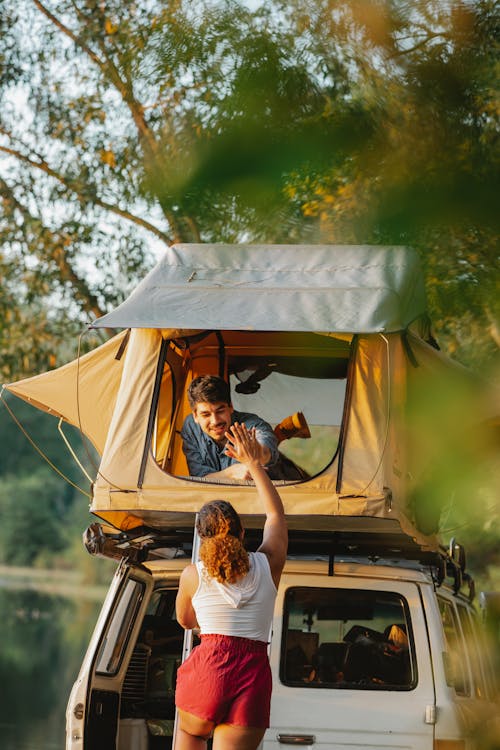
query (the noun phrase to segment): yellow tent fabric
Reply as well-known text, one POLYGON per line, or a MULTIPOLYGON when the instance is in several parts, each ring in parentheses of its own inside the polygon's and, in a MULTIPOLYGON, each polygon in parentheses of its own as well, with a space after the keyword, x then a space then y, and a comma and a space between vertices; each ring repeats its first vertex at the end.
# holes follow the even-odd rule
POLYGON ((77 359, 57 369, 13 383, 4 385, 6 389, 38 408, 64 420, 78 428, 89 438, 99 453, 103 451, 119 387, 124 359, 119 353, 128 335, 128 331, 122 331, 99 347, 77 359))
MULTIPOLYGON (((94 484, 91 510, 99 514, 105 511, 147 511, 195 512, 200 505, 200 498, 220 497, 221 486, 165 473, 158 464, 145 442, 160 348, 172 332, 177 338, 181 332, 161 331, 157 329, 133 329, 121 359, 115 359, 126 334, 122 333, 80 359, 51 372, 6 386, 9 391, 82 429, 102 455, 98 475, 94 484), (138 481, 144 461, 143 480, 138 481)), ((382 392, 363 371, 363 362, 368 358, 383 358, 380 368, 386 376, 384 346, 370 344, 377 335, 365 338, 358 351, 373 352, 357 360, 353 372, 353 410, 359 412, 359 425, 373 423, 371 430, 349 428, 346 445, 346 456, 351 451, 354 458, 348 469, 343 472, 341 485, 337 493, 338 457, 317 477, 307 483, 283 486, 281 490, 289 513, 297 515, 358 513, 371 515, 384 512, 385 494, 383 477, 373 478, 383 445, 378 428, 385 405, 382 392), (341 499, 359 493, 362 484, 367 486, 364 496, 353 500, 341 499)), ((243 514, 258 513, 252 487, 231 487, 231 496, 243 514)), ((164 404, 172 404, 171 384, 167 372, 164 376, 164 404)), ((166 424, 170 421, 171 412, 161 415, 166 424)), ((179 420, 180 425, 186 411, 185 402, 179 420)), ((274 346, 277 334, 272 334, 274 346)), ((374 363, 366 362, 365 369, 374 363)))
MULTIPOLYGON (((152 329, 134 329, 130 337, 120 390, 94 489, 92 509, 99 514, 126 508, 132 513, 167 511, 174 513, 194 513, 204 502, 230 492, 231 500, 243 515, 260 513, 253 487, 208 483, 166 473, 159 466, 145 440, 159 351, 163 340, 162 332, 152 329), (143 463, 143 480, 139 480, 143 463)), ((281 485, 280 490, 288 515, 384 515, 387 511, 384 465, 384 456, 387 449, 386 388, 384 384, 388 378, 386 338, 380 342, 377 335, 361 337, 353 370, 352 411, 358 415, 347 430, 345 455, 350 457, 343 470, 341 483, 338 489, 338 457, 318 476, 304 483, 281 485), (380 373, 378 380, 374 380, 368 372, 377 367, 380 373)), ((400 351, 399 336, 390 335, 391 347, 400 351)))
MULTIPOLYGON (((188 478, 177 433, 188 409, 184 391, 196 368, 214 368, 212 339, 202 340, 199 345, 183 348, 183 342, 196 340, 196 331, 136 329, 119 334, 92 352, 56 370, 6 386, 9 391, 80 428, 92 440, 102 458, 93 487, 91 511, 109 523, 125 530, 147 523, 160 527, 193 520, 198 507, 209 500, 227 496, 245 518, 257 517, 260 511, 253 486, 219 484, 188 478), (149 425, 155 418, 152 407, 160 353, 174 335, 176 343, 169 343, 168 366, 162 374, 162 413, 152 434, 161 432, 163 444, 154 456, 152 443, 145 442, 149 425), (156 458, 164 454, 168 443, 175 447, 172 474, 164 470, 156 458)), ((306 482, 281 484, 280 491, 290 523, 303 524, 312 515, 330 525, 335 518, 344 528, 358 518, 396 519, 405 531, 428 545, 434 544, 415 529, 409 505, 412 485, 420 468, 406 449, 405 414, 409 390, 427 374, 456 372, 472 384, 471 378, 464 369, 450 364, 447 358, 414 335, 397 333, 358 335, 352 344, 347 336, 331 344, 343 357, 352 347, 348 410, 345 415, 342 450, 323 471, 306 482)), ((253 336, 251 351, 258 351, 259 346, 273 350, 279 346, 280 334, 226 332, 226 339, 235 348, 240 336, 253 336)), ((315 349, 301 344, 299 348, 305 358, 315 349)), ((328 342, 330 337, 318 337, 328 342)))

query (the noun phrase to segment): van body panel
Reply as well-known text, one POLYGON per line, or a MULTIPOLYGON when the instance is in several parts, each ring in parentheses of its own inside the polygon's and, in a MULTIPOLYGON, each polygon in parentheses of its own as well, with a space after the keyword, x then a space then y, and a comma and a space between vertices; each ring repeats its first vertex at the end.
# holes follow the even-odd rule
POLYGON ((163 561, 158 565, 120 565, 114 577, 100 614, 78 677, 73 687, 67 709, 66 750, 75 750, 81 747, 90 750, 98 746, 103 750, 115 750, 120 724, 120 702, 124 680, 154 585, 155 578, 160 578, 165 585, 169 583, 177 588, 181 567, 177 562, 163 561), (155 572, 154 577, 150 568, 155 572))
POLYGON ((77 678, 71 690, 66 712, 66 750, 73 750, 84 746, 83 739, 89 680, 93 664, 101 635, 106 623, 115 604, 116 595, 128 573, 127 565, 121 563, 116 571, 105 599, 92 635, 77 678))
POLYGON ((485 724, 489 723, 496 713, 487 677, 484 656, 479 637, 474 609, 463 598, 455 596, 451 591, 441 588, 435 593, 430 590, 425 591, 424 608, 429 625, 429 636, 434 657, 434 670, 436 685, 436 703, 437 707, 436 738, 457 739, 465 739, 466 750, 477 746, 476 739, 485 732, 485 724), (466 634, 464 626, 465 618, 472 629, 466 634), (453 618, 452 622, 446 622, 446 613, 451 613, 453 618), (454 633, 453 640, 450 631, 454 633))
MULTIPOLYGON (((287 560, 276 600, 270 656, 273 681, 271 724, 258 750, 275 750, 295 746, 333 750, 434 750, 436 741, 469 750, 478 750, 477 732, 480 724, 484 730, 494 718, 493 686, 488 664, 480 650, 479 632, 474 623, 475 612, 468 599, 445 584, 438 586, 429 567, 412 561, 365 559, 291 559, 287 560), (357 616, 341 609, 350 600, 356 602, 358 621, 381 631, 383 624, 379 611, 372 616, 360 614, 367 602, 382 603, 389 618, 397 602, 403 615, 409 653, 409 676, 404 683, 384 682, 379 675, 371 682, 348 682, 346 662, 343 677, 327 678, 319 671, 321 646, 350 649, 349 633, 357 616), (295 637, 304 644, 315 638, 316 650, 308 655, 308 669, 318 670, 306 681, 290 677, 288 647, 295 637), (300 610, 304 602, 321 602, 316 608, 300 610), (330 637, 334 622, 339 630, 338 637, 330 637)), ((175 595, 180 575, 190 559, 184 558, 154 559, 141 563, 121 563, 114 578, 68 704, 66 750, 152 750, 175 747, 174 693, 176 669, 191 648, 192 632, 184 634, 175 620, 175 595), (148 643, 153 646, 142 676, 147 676, 146 703, 127 704, 131 671, 148 643), (158 618, 158 602, 168 602, 169 620, 158 618), (159 644, 162 637, 174 634, 166 648, 159 644)))
POLYGON ((271 663, 274 679, 270 727, 265 736, 264 750, 286 747, 282 739, 294 735, 315 737, 311 747, 340 748, 403 748, 415 750, 432 750, 434 734, 433 723, 426 723, 426 716, 435 704, 435 694, 428 636, 423 616, 418 582, 396 581, 378 576, 372 567, 372 577, 350 576, 339 575, 315 577, 284 573, 277 599, 271 653, 271 663), (417 678, 415 686, 408 690, 341 689, 314 687, 290 687, 277 678, 280 668, 284 601, 287 589, 309 585, 329 589, 356 589, 367 592, 391 592, 403 597, 407 604, 413 636, 417 678))

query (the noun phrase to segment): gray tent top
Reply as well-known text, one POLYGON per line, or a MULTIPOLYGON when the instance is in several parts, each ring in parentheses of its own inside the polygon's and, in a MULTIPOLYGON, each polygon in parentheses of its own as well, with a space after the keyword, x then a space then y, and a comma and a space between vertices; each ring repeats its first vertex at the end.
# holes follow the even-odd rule
POLYGON ((410 248, 393 246, 266 245, 178 244, 169 248, 159 262, 121 305, 92 324, 93 328, 153 328, 306 331, 348 333, 394 332, 402 330, 426 312, 424 284, 418 257, 410 248))

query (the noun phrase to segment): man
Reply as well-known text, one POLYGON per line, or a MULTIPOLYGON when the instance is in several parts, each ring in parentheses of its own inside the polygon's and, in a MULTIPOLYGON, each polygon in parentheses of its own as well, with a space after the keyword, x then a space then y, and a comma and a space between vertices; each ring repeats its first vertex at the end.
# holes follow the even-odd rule
POLYGON ((190 475, 220 480, 243 481, 251 479, 247 468, 227 455, 225 451, 227 441, 226 433, 231 425, 236 422, 245 424, 248 430, 255 428, 257 440, 260 447, 259 463, 266 468, 271 479, 302 479, 301 470, 279 452, 277 438, 270 424, 254 414, 235 411, 231 403, 229 386, 222 378, 207 374, 193 380, 188 390, 188 398, 192 412, 185 420, 181 433, 183 441, 183 448, 187 461, 190 475))

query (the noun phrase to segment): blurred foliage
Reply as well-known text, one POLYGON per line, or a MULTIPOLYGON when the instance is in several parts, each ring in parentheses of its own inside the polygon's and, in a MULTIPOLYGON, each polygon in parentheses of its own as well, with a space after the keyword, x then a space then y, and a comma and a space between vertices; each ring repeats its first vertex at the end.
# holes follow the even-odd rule
MULTIPOLYGON (((81 534, 91 520, 88 511, 88 500, 75 487, 89 494, 89 483, 63 445, 57 428, 58 420, 5 393, 2 398, 13 412, 22 429, 13 420, 2 402, 0 406, 0 431, 3 445, 9 447, 0 453, 0 511, 3 521, 0 531, 0 562, 19 565, 59 566, 64 568, 77 567, 82 571, 86 583, 92 584, 110 580, 113 568, 104 562, 97 566, 84 550, 81 541, 81 534), (28 441, 27 434, 44 455, 45 460, 28 441), (59 473, 48 465, 49 460, 59 473)), ((63 431, 88 472, 95 472, 96 455, 87 455, 88 446, 83 446, 77 430, 66 424, 63 431)))
MULTIPOLYGON (((59 365, 75 355, 67 349, 85 323, 119 303, 167 245, 174 241, 412 244, 419 250, 425 271, 431 316, 441 345, 450 355, 498 380, 499 371, 500 317, 498 238, 498 14, 494 0, 451 1, 299 0, 246 3, 227 0, 177 0, 122 3, 117 0, 0 0, 0 151, 4 158, 0 167, 0 337, 2 379, 11 380, 59 365)), ((26 459, 0 458, 5 492, 14 493, 12 475, 34 469, 33 455, 26 459)), ((450 464, 450 471, 461 471, 461 447, 450 464)), ((495 513, 486 514, 493 535, 499 532, 495 513)), ((468 505, 456 502, 458 525, 468 505)), ((18 492, 28 505, 29 481, 18 492)), ((52 501, 58 503, 63 490, 53 488, 52 501)))
MULTIPOLYGON (((58 419, 52 415, 36 410, 32 406, 4 391, 0 405, 0 432, 3 444, 9 447, 0 453, 0 476, 23 474, 28 475, 45 466, 42 458, 33 445, 29 442, 29 437, 48 460, 55 465, 57 469, 85 492, 89 492, 88 481, 77 466, 68 450, 63 446, 58 429, 58 419), (6 407, 11 410, 13 418, 6 407)), ((83 444, 78 430, 69 425, 64 424, 64 433, 73 449, 89 472, 95 467, 96 455, 91 450, 88 443, 83 444)), ((63 505, 66 509, 71 504, 71 500, 64 500, 63 505)), ((71 498, 74 488, 67 491, 67 497, 71 498)))
POLYGON ((438 526, 445 544, 453 538, 465 548, 468 564, 484 586, 499 585, 492 577, 500 565, 499 529, 500 525, 500 505, 498 501, 498 481, 500 477, 500 431, 497 418, 492 420, 494 393, 483 382, 467 370, 457 367, 455 373, 443 365, 442 372, 436 369, 428 374, 420 372, 410 383, 410 398, 408 403, 407 426, 409 433, 409 452, 414 483, 412 505, 418 524, 423 531, 434 532, 438 526))
MULTIPOLYGON (((0 60, 0 149, 6 157, 0 172, 0 234, 5 282, 2 316, 18 334, 11 347, 21 353, 36 336, 42 353, 54 345, 41 363, 49 366, 60 339, 55 321, 69 329, 71 321, 84 322, 118 302, 170 241, 235 241, 361 243, 411 243, 420 250, 426 270, 431 311, 444 346, 468 364, 483 365, 497 356, 500 339, 496 193, 498 189, 498 18, 493 1, 459 2, 424 0, 397 3, 332 0, 252 3, 213 0, 134 3, 105 0, 2 1, 2 54, 0 60), (46 299, 45 315, 33 329, 26 304, 39 305, 46 299)), ((32 356, 26 364, 36 369, 41 361, 32 356)))

